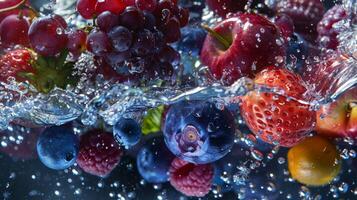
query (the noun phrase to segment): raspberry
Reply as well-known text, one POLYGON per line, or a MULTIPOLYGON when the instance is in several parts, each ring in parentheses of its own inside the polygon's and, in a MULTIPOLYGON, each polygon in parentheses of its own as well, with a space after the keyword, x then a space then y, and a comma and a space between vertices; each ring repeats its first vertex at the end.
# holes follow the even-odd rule
POLYGON ((123 151, 115 141, 112 135, 101 130, 92 130, 87 133, 81 136, 80 141, 80 149, 77 161, 78 165, 86 172, 90 174, 98 176, 103 177, 107 176, 118 164, 123 154, 123 151))
POLYGON ((170 175, 170 183, 175 189, 188 196, 201 197, 205 196, 210 190, 213 178, 214 170, 212 164, 197 165, 178 159, 180 158, 175 158, 172 163, 169 171, 170 175))
POLYGON ((332 49, 336 49, 338 45, 338 41, 337 38, 338 32, 334 26, 336 23, 346 18, 347 14, 344 8, 340 5, 335 5, 334 7, 327 11, 324 15, 322 19, 318 24, 317 27, 318 37, 318 41, 320 41, 320 45, 327 48, 332 49))
POLYGON ((309 35, 313 40, 317 36, 316 32, 316 28, 317 24, 323 17, 324 9, 322 2, 319 0, 287 0, 283 1, 278 1, 276 9, 277 13, 282 14, 282 13, 286 14, 291 17, 294 23, 296 32, 309 35))

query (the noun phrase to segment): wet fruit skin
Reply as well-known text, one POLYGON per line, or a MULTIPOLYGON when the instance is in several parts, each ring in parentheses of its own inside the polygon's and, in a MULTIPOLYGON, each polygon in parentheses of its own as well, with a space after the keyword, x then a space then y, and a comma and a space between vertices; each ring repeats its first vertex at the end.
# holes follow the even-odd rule
POLYGON ((176 157, 172 162, 169 172, 170 174, 170 184, 177 190, 187 196, 194 197, 203 197, 207 195, 210 191, 214 174, 214 168, 211 163, 205 164, 195 164, 187 162, 176 157))
MULTIPOLYGON (((240 99, 242 100, 241 107, 242 115, 247 125, 254 134, 259 136, 264 141, 271 144, 277 143, 282 146, 287 147, 293 146, 306 137, 307 135, 313 128, 315 120, 315 111, 311 110, 308 105, 304 104, 292 99, 287 100, 287 97, 272 93, 252 91, 240 99)), ((303 94, 307 92, 307 89, 302 80, 298 75, 286 69, 267 68, 259 73, 254 80, 255 84, 261 84, 270 87, 278 88, 283 91, 288 96, 295 99, 309 101, 309 96, 303 94)))
POLYGON ((318 136, 313 136, 315 137, 308 138, 303 141, 289 150, 288 155, 288 166, 291 176, 299 182, 306 185, 311 186, 320 186, 325 185, 331 182, 338 174, 340 170, 341 166, 341 162, 340 157, 335 145, 334 145, 326 139, 322 137, 318 136))
POLYGON ((227 17, 225 16, 229 13, 235 13, 239 11, 243 11, 245 6, 247 2, 247 0, 242 0, 238 1, 232 0, 206 0, 206 3, 210 9, 216 13, 221 17, 227 17))
POLYGON ((234 141, 235 127, 233 115, 226 108, 218 109, 214 103, 201 101, 182 101, 175 104, 171 105, 167 112, 165 119, 164 130, 165 141, 167 146, 173 154, 186 161, 198 164, 210 163, 219 159, 226 155, 232 147, 234 141))
POLYGON ((317 124, 316 129, 319 134, 324 135, 335 137, 348 137, 357 138, 357 86, 348 90, 334 102, 324 105, 318 110, 316 114, 316 118, 317 124))
POLYGON ((201 51, 200 59, 203 64, 208 66, 212 74, 217 80, 221 80, 224 84, 229 85, 238 79, 244 76, 252 77, 258 72, 268 66, 280 66, 284 65, 284 58, 286 54, 286 45, 280 29, 267 19, 265 17, 255 14, 237 14, 236 17, 229 18, 217 24, 213 29, 215 31, 223 37, 230 45, 228 48, 224 47, 218 40, 209 34, 206 38, 201 51))
POLYGON ((152 183, 161 183, 169 181, 169 170, 172 160, 176 157, 168 150, 162 137, 155 137, 147 142, 139 151, 136 158, 137 160, 137 167, 140 174, 147 182, 152 183))
POLYGON ((29 43, 28 32, 30 24, 29 23, 24 17, 21 17, 17 15, 10 15, 5 18, 5 19, 1 21, 0 26, 0 38, 2 45, 4 45, 8 47, 13 45, 17 45, 28 46, 29 43))
POLYGON ((79 143, 78 138, 74 135, 73 130, 63 127, 50 127, 45 130, 40 136, 37 142, 37 152, 40 159, 43 164, 52 169, 58 170, 65 169, 69 167, 74 164, 78 155, 79 147, 79 143))
POLYGON ((129 118, 121 118, 115 125, 113 128, 113 133, 114 137, 118 143, 123 145, 127 147, 129 147, 133 146, 139 142, 142 133, 141 132, 141 128, 139 124, 133 119, 129 118))
POLYGON ((337 47, 339 43, 337 38, 338 32, 333 26, 342 20, 347 18, 347 14, 344 8, 340 5, 336 5, 333 7, 325 13, 322 19, 318 24, 317 27, 318 37, 317 41, 319 41, 321 46, 325 47, 329 49, 337 49, 337 47))

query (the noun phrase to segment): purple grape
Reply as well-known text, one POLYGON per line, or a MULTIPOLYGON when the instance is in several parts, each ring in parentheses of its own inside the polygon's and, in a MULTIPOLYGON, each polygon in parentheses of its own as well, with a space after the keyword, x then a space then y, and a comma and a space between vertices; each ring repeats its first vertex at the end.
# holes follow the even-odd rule
POLYGON ((155 16, 149 12, 145 11, 143 12, 145 19, 144 28, 151 30, 153 30, 155 28, 156 22, 155 16))
POLYGON ((122 26, 115 26, 108 34, 113 46, 117 51, 122 52, 127 51, 130 47, 132 44, 133 37, 132 34, 129 29, 126 28, 122 26))
POLYGON ((106 34, 102 31, 94 30, 88 35, 86 43, 87 49, 95 55, 100 56, 104 55, 106 53, 110 52, 112 48, 111 45, 110 40, 106 34))
POLYGON ((139 10, 135 7, 130 6, 125 9, 125 10, 120 16, 120 21, 122 25, 132 30, 135 30, 143 27, 145 22, 145 18, 143 12, 139 10))
POLYGON ((165 45, 161 50, 158 56, 160 60, 160 62, 165 62, 169 63, 173 65, 178 65, 180 61, 180 54, 176 51, 170 46, 169 45, 165 45))
POLYGON ((132 52, 136 55, 141 56, 146 55, 153 50, 155 46, 154 39, 155 39, 153 34, 150 30, 144 29, 144 30, 139 32, 137 35, 132 47, 132 52))
POLYGON ((168 43, 172 43, 177 41, 179 40, 181 36, 180 29, 180 24, 179 20, 175 17, 171 17, 167 23, 166 23, 164 27, 162 27, 162 32, 164 33, 166 42, 168 43))
POLYGON ((105 32, 109 32, 112 28, 119 25, 119 16, 114 14, 109 11, 106 11, 102 13, 97 17, 97 24, 100 29, 101 30, 105 32))

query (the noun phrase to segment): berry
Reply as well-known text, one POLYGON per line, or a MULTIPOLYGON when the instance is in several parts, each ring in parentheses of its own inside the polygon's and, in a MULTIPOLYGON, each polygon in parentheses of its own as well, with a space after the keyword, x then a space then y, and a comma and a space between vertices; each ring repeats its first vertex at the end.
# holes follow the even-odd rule
POLYGON ((322 19, 318 24, 317 27, 318 37, 318 41, 320 41, 320 45, 329 49, 336 49, 339 43, 337 38, 338 32, 337 28, 335 28, 335 24, 347 18, 347 14, 344 8, 340 5, 335 5, 334 7, 327 11, 324 15, 322 19))
POLYGON ((231 113, 227 109, 223 108, 218 109, 214 103, 198 101, 181 101, 181 102, 171 105, 165 117, 164 131, 165 141, 168 147, 173 154, 186 161, 198 164, 203 164, 213 162, 225 156, 233 146, 235 128, 234 119, 231 113))
POLYGON ((37 142, 37 149, 38 155, 42 163, 48 167, 52 169, 59 170, 65 169, 71 166, 75 163, 78 153, 79 145, 78 138, 74 134, 73 130, 65 127, 58 127, 54 126, 46 129, 44 131, 40 136, 37 142))
POLYGON ((141 128, 139 124, 134 120, 129 118, 122 118, 114 125, 113 129, 113 133, 114 137, 118 143, 123 145, 127 147, 130 147, 135 145, 139 142, 141 135, 141 128))
POLYGON ((123 154, 123 151, 115 141, 112 134, 98 130, 91 130, 80 137, 80 148, 78 156, 77 163, 84 171, 90 174, 102 177, 105 177, 118 165, 123 154))
POLYGON ((153 44, 154 37, 153 33, 150 31, 146 29, 145 29, 138 33, 137 32, 136 38, 133 43, 132 49, 131 50, 135 55, 139 56, 143 56, 148 54, 155 46, 154 42, 153 44))
POLYGON ((203 197, 208 194, 211 188, 214 173, 214 169, 212 164, 197 165, 178 159, 180 158, 175 158, 172 162, 169 172, 170 174, 170 182, 173 187, 177 190, 186 195, 192 197, 203 197))
POLYGON ((34 50, 38 53, 44 56, 55 56, 61 52, 66 47, 67 43, 67 35, 65 32, 65 25, 62 17, 58 16, 45 16, 38 19, 32 23, 29 29, 28 36, 29 34, 30 43, 34 50))
POLYGON ((287 158, 288 158, 288 166, 291 176, 299 182, 311 186, 320 186, 325 185, 332 181, 336 177, 340 171, 341 167, 341 159, 338 151, 335 145, 334 145, 327 140, 319 136, 313 136, 315 137, 308 138, 303 141, 289 150, 287 158))
POLYGON ((284 69, 267 68, 259 73, 254 80, 254 84, 261 84, 267 87, 281 89, 288 98, 281 95, 264 92, 251 91, 246 95, 242 97, 241 112, 247 125, 254 134, 258 136, 264 141, 271 144, 278 144, 285 147, 289 147, 293 146, 305 138, 312 129, 315 121, 315 112, 311 110, 308 105, 300 103, 298 100, 310 101, 307 93, 308 91, 301 78, 296 74, 284 69))
POLYGON ((147 142, 139 151, 137 155, 137 167, 140 174, 147 182, 152 183, 161 183, 169 181, 169 169, 172 161, 174 157, 171 153, 166 147, 164 141, 162 137, 155 137, 147 142))
POLYGON ((26 49, 16 49, 18 50, 13 50, 7 53, 0 58, 0 81, 6 82, 9 77, 15 77, 16 81, 20 82, 27 81, 31 83, 39 92, 47 93, 55 87, 65 88, 69 85, 75 85, 77 82, 77 78, 73 74, 73 63, 64 61, 68 54, 64 52, 59 55, 58 58, 45 58, 41 56, 37 55, 33 52, 26 49))
POLYGON ((172 43, 180 39, 181 35, 180 30, 180 21, 175 17, 173 17, 169 19, 162 30, 163 33, 165 37, 165 41, 168 43, 172 43))
POLYGON ((96 15, 96 11, 95 9, 97 2, 97 0, 77 0, 77 4, 76 6, 77 10, 82 17, 86 19, 90 19, 94 17, 96 15))
POLYGON ((26 80, 22 75, 21 77, 21 73, 33 72, 32 66, 31 63, 33 59, 33 55, 32 54, 29 50, 23 49, 16 49, 18 50, 13 50, 3 55, 0 59, 0 82, 7 82, 8 77, 15 77, 17 81, 21 82, 26 80))
POLYGON ((182 51, 182 53, 187 53, 194 56, 198 56, 202 48, 205 38, 207 34, 206 33, 202 28, 194 27, 189 26, 181 29, 181 38, 178 42, 174 44, 177 50, 182 51))
POLYGON ((94 55, 101 56, 105 55, 105 54, 110 52, 112 49, 111 43, 109 38, 105 32, 97 30, 93 30, 88 36, 87 39, 86 44, 88 51, 92 52, 94 55))
POLYGON ((268 66, 283 66, 286 53, 286 45, 282 36, 280 29, 267 19, 257 14, 237 14, 235 17, 229 18, 217 24, 213 30, 208 29, 210 33, 206 38, 201 51, 200 59, 202 63, 208 66, 215 79, 220 80, 226 85, 230 85, 243 76, 254 77, 254 75, 263 69, 268 66))
POLYGON ((13 45, 17 45, 28 46, 29 41, 28 34, 29 27, 30 25, 28 21, 23 17, 22 17, 15 15, 8 15, 0 24, 0 36, 1 44, 8 47, 13 45))
POLYGON ((314 39, 316 38, 316 27, 318 23, 323 17, 324 9, 322 2, 319 0, 287 0, 285 1, 279 1, 276 7, 276 12, 280 14, 285 14, 291 17, 294 23, 295 31, 299 33, 309 35, 314 39))
POLYGON ((132 34, 129 29, 126 28, 122 26, 115 26, 108 34, 108 35, 111 40, 111 42, 116 51, 121 52, 128 51, 131 46, 133 38, 132 34))
POLYGON ((96 20, 98 26, 101 31, 108 32, 114 27, 119 25, 119 16, 108 11, 105 11, 98 16, 96 20))

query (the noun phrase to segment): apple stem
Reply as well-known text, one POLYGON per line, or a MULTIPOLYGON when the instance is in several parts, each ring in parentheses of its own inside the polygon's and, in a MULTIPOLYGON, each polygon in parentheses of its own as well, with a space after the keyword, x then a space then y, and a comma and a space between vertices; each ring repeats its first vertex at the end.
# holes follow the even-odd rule
POLYGON ((204 24, 202 24, 201 27, 206 30, 209 34, 218 40, 225 48, 226 49, 228 49, 230 46, 230 44, 225 38, 215 31, 208 26, 204 24))

